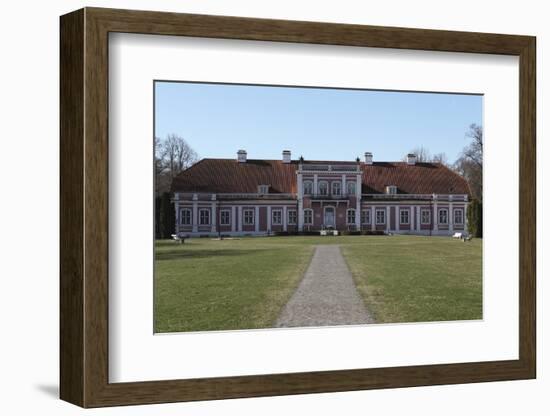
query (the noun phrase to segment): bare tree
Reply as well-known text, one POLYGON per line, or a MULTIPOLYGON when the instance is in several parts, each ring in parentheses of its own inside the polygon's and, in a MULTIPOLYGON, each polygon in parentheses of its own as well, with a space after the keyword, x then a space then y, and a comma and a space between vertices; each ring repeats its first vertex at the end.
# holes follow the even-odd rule
POLYGON ((172 181, 176 176, 184 170, 192 166, 198 159, 198 155, 183 138, 175 134, 170 134, 165 139, 161 139, 155 136, 154 142, 155 166, 155 186, 156 194, 159 195, 170 190, 172 181))
POLYGON ((472 140, 470 144, 464 148, 461 154, 454 165, 454 169, 466 179, 469 184, 472 194, 472 196, 482 202, 482 194, 483 186, 482 181, 483 159, 483 127, 476 124, 471 124, 468 131, 465 135, 472 140))
POLYGON ((172 179, 181 172, 191 166, 196 162, 198 157, 196 153, 183 138, 175 134, 170 134, 162 143, 162 148, 161 152, 162 158, 165 164, 165 168, 169 173, 172 179))
MULTIPOLYGON (((447 166, 448 160, 446 154, 442 152, 435 154, 432 156, 429 150, 423 146, 419 146, 411 150, 409 153, 416 155, 416 161, 420 163, 441 163, 447 166)), ((406 154, 403 159, 405 161, 408 159, 406 154)))
MULTIPOLYGON (((419 162, 428 162, 431 160, 431 156, 429 150, 422 146, 413 149, 409 152, 408 153, 417 155, 416 156, 416 161, 419 162)), ((407 155, 405 155, 403 159, 405 162, 407 159, 407 155)))

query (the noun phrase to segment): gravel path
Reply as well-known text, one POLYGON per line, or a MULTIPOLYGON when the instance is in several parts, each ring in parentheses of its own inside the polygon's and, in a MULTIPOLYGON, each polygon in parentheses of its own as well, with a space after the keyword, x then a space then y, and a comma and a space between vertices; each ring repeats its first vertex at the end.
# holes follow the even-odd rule
POLYGON ((301 282, 287 304, 283 309, 276 323, 276 327, 330 326, 335 325, 345 325, 375 323, 366 308, 356 288, 351 274, 338 245, 321 245, 316 247, 312 260, 301 282))

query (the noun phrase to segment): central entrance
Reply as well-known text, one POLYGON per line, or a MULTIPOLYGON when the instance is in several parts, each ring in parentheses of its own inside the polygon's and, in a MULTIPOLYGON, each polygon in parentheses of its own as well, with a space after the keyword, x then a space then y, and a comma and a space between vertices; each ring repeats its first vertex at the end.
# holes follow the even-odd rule
POLYGON ((335 211, 334 207, 325 207, 324 216, 324 223, 325 227, 330 227, 335 228, 335 211))

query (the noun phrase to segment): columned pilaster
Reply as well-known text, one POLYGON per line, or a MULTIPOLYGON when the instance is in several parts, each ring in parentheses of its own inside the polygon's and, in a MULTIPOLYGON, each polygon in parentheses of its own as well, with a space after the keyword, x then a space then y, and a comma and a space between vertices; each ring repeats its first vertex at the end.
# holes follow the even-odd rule
POLYGON ((386 206, 386 232, 389 232, 390 230, 390 220, 391 222, 390 213, 390 206, 386 206))
POLYGON ((376 230, 376 220, 375 216, 376 214, 375 210, 375 206, 373 205, 371 208, 371 230, 374 231, 376 230))
POLYGON ((394 231, 400 231, 401 227, 401 220, 400 215, 401 207, 402 206, 398 205, 394 207, 395 219, 395 226, 394 231))
MULTIPOLYGON (((449 202, 448 215, 449 233, 452 234, 453 234, 454 228, 454 219, 453 204, 451 200, 449 202)), ((448 198, 452 198, 451 196, 448 198)))
POLYGON ((342 194, 343 196, 347 196, 346 181, 346 176, 344 173, 342 176, 342 194))
POLYGON ((416 230, 419 231, 421 230, 421 208, 420 206, 416 206, 416 220, 417 218, 416 225, 416 230))
POLYGON ((318 174, 314 174, 313 187, 313 194, 316 196, 318 193, 318 174))
MULTIPOLYGON (((357 230, 361 230, 361 203, 362 193, 361 195, 362 176, 357 174, 356 179, 356 190, 355 194, 356 198, 356 214, 355 221, 357 230)), ((344 183, 345 185, 345 180, 344 183)))
POLYGON ((236 211, 235 206, 231 206, 231 231, 234 232, 236 231, 236 223, 237 221, 235 217, 235 213, 236 211))
POLYGON ((211 205, 212 216, 211 221, 211 232, 214 233, 217 231, 216 228, 217 223, 218 215, 216 207, 217 205, 216 198, 216 194, 212 194, 211 199, 212 200, 211 205))
POLYGON ((282 212, 283 218, 283 231, 286 232, 287 230, 287 206, 284 206, 283 209, 283 214, 282 212))
POLYGON ((438 225, 439 218, 438 211, 438 206, 436 197, 434 194, 434 207, 432 215, 433 215, 433 222, 432 220, 433 226, 433 230, 437 232, 439 228, 438 225))
POLYGON ((271 206, 268 206, 267 209, 267 230, 270 234, 271 232, 271 225, 272 219, 271 210, 271 206))
POLYGON ((255 224, 255 230, 257 234, 259 232, 260 220, 259 210, 259 206, 255 206, 255 214, 254 218, 255 224))
POLYGON ((297 173, 297 190, 298 210, 297 214, 298 224, 298 231, 303 231, 304 220, 303 203, 303 178, 301 173, 297 173))
POLYGON ((193 195, 192 210, 192 232, 198 232, 198 194, 194 193, 193 195))
POLYGON ((238 227, 238 232, 242 232, 243 216, 242 210, 242 206, 240 204, 238 207, 237 223, 238 227))

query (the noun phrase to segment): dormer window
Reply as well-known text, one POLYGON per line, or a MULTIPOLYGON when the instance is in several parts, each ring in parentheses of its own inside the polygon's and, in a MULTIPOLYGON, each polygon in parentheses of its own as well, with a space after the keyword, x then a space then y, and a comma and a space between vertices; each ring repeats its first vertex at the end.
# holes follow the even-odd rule
POLYGON ((258 193, 261 194, 268 194, 269 192, 269 185, 259 185, 258 188, 258 193))
POLYGON ((396 194, 397 192, 397 187, 394 185, 389 185, 387 186, 386 187, 386 194, 396 194))

